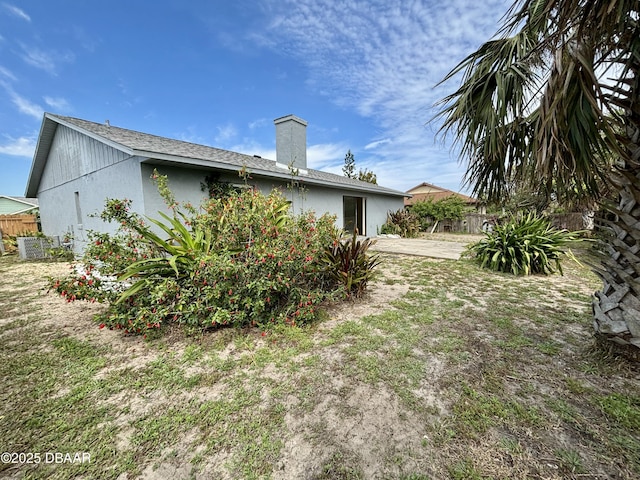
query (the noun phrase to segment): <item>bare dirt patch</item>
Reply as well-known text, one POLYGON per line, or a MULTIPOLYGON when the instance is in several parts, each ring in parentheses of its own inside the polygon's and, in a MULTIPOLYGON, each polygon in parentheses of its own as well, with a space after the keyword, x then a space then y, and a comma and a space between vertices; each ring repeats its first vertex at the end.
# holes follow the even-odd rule
MULTIPOLYGON (((156 358, 157 353, 137 337, 126 337, 115 331, 99 328, 98 324, 93 317, 104 310, 105 305, 80 301, 69 302, 52 291, 48 291, 47 278, 60 278, 71 271, 69 264, 53 262, 24 262, 16 261, 12 267, 2 273, 4 285, 19 289, 20 296, 24 301, 13 306, 14 310, 9 318, 13 320, 20 318, 16 313, 28 306, 22 315, 40 315, 39 326, 44 331, 56 336, 63 335, 90 342, 112 349, 113 356, 122 359, 126 365, 134 359, 137 368, 156 358)), ((102 376, 111 370, 105 369, 101 374, 102 376)))
MULTIPOLYGON (((386 268, 383 262, 382 270, 373 281, 369 284, 365 293, 362 298, 356 298, 332 305, 325 308, 329 318, 319 326, 319 330, 331 330, 337 323, 352 319, 357 319, 376 314, 386 309, 393 308, 390 303, 400 298, 407 293, 409 289, 409 285, 399 269, 394 266, 386 268)), ((393 258, 388 256, 385 258, 393 258)))
POLYGON ((274 479, 315 478, 322 474, 322 467, 330 464, 333 456, 344 455, 348 461, 341 463, 342 470, 351 469, 361 471, 364 478, 375 478, 382 469, 393 475, 398 475, 402 470, 393 464, 398 449, 419 450, 425 433, 424 428, 415 422, 406 413, 395 395, 383 386, 377 387, 364 384, 352 385, 350 379, 334 375, 318 394, 322 399, 311 411, 303 415, 288 414, 286 418, 287 428, 291 433, 285 445, 274 479))

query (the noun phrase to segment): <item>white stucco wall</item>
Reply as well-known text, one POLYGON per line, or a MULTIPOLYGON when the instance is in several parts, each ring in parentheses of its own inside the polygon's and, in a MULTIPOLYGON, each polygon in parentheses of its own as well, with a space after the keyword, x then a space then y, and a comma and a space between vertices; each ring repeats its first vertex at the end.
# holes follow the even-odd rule
POLYGON ((43 190, 38 193, 42 226, 43 232, 47 235, 58 235, 62 238, 67 232, 72 234, 74 238, 74 250, 78 253, 82 252, 87 243, 87 231, 92 230, 114 233, 118 225, 104 223, 100 218, 91 216, 102 211, 107 198, 131 199, 133 209, 139 211, 143 204, 140 188, 140 172, 139 165, 134 158, 129 160, 65 183, 54 188, 43 190), (80 203, 79 219, 76 207, 76 195, 77 191, 80 203))
POLYGON ((191 202, 194 206, 198 206, 202 201, 208 197, 208 193, 201 190, 201 184, 204 180, 208 172, 204 170, 194 169, 189 169, 182 167, 175 167, 163 165, 154 165, 146 163, 140 164, 142 188, 142 193, 144 200, 144 214, 153 218, 158 218, 157 212, 161 211, 167 214, 171 213, 158 191, 156 183, 150 179, 155 168, 160 175, 166 175, 168 178, 168 183, 171 190, 177 201, 182 203, 187 202, 191 202))
POLYGON ((301 209, 314 211, 318 214, 329 212, 336 215, 336 226, 344 228, 344 217, 343 200, 344 196, 357 197, 362 197, 364 201, 365 231, 359 233, 372 237, 377 236, 380 227, 386 222, 388 212, 403 208, 403 198, 370 193, 356 192, 350 190, 335 188, 327 188, 306 185, 306 191, 301 195, 297 195, 294 199, 294 212, 299 213, 301 209))
MULTIPOLYGON (((107 146, 96 145, 93 140, 87 140, 91 145, 93 157, 80 169, 82 176, 72 179, 67 179, 56 185, 53 179, 61 177, 59 172, 69 171, 64 159, 69 147, 52 148, 38 194, 43 232, 48 235, 56 235, 63 237, 67 232, 74 236, 74 251, 81 253, 86 246, 88 230, 94 230, 112 233, 118 228, 116 224, 106 224, 98 218, 90 216, 102 211, 107 198, 131 199, 133 210, 142 215, 158 218, 158 211, 169 212, 150 177, 155 167, 160 174, 168 175, 170 188, 178 201, 199 205, 209 194, 200 189, 208 170, 144 163, 145 159, 138 157, 127 157, 107 146), (79 199, 80 213, 76 205, 76 191, 79 199)), ((386 219, 387 212, 403 208, 403 198, 306 184, 304 190, 288 189, 285 181, 255 176, 247 182, 267 194, 274 188, 280 188, 285 197, 292 202, 292 212, 296 214, 311 210, 318 215, 328 212, 336 215, 336 226, 344 227, 343 208, 343 196, 363 197, 365 202, 366 235, 374 237, 386 219)), ((244 183, 235 172, 221 175, 220 180, 238 184, 244 183)), ((85 148, 82 138, 76 136, 73 148, 85 148)), ((78 155, 77 161, 81 162, 83 157, 78 155)))
MULTIPOLYGON (((344 226, 343 209, 343 196, 363 197, 365 201, 365 235, 376 236, 381 225, 385 223, 388 212, 403 208, 403 198, 370 193, 356 192, 350 190, 305 184, 303 190, 287 188, 287 182, 254 176, 247 182, 267 195, 273 188, 279 188, 287 199, 292 202, 292 212, 296 214, 312 210, 319 216, 326 212, 336 215, 336 225, 341 228, 344 226)), ((157 165, 141 164, 144 204, 145 215, 157 218, 157 211, 169 212, 150 178, 155 167, 160 174, 168 176, 169 186, 177 200, 181 202, 190 202, 196 206, 207 197, 207 193, 201 191, 201 184, 208 172, 203 170, 157 165)), ((234 172, 221 175, 220 180, 237 184, 244 183, 234 172)))

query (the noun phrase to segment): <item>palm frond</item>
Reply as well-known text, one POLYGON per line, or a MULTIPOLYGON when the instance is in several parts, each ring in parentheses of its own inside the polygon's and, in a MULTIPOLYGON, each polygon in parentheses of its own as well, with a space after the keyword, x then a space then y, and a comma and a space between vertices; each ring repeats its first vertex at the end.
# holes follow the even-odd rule
POLYGON ((444 78, 445 82, 462 75, 460 88, 436 104, 441 109, 434 119, 442 121, 439 134, 451 137, 469 163, 465 180, 475 194, 491 200, 503 199, 513 182, 534 182, 559 197, 597 198, 606 191, 612 157, 625 155, 616 130, 620 128, 615 109, 619 104, 615 89, 620 89, 628 59, 636 55, 640 57, 640 47, 628 48, 638 43, 638 2, 601 0, 527 0, 514 3, 497 38, 487 42, 463 60, 444 78), (622 66, 623 73, 613 86, 605 86, 599 72, 613 63, 622 66))
POLYGON ((583 42, 573 41, 566 44, 556 52, 544 92, 540 100, 540 121, 532 135, 539 144, 535 166, 539 178, 554 179, 557 192, 561 196, 565 194, 598 197, 601 186, 607 183, 609 167, 605 162, 596 160, 609 158, 617 148, 614 129, 610 118, 604 110, 603 93, 595 73, 595 52, 593 46, 583 42))

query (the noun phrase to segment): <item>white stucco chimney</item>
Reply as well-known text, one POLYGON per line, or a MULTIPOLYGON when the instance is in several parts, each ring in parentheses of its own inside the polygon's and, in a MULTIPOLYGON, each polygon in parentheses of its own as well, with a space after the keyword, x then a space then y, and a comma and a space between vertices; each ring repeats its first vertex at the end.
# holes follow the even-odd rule
POLYGON ((274 120, 276 131, 276 163, 282 165, 305 170, 307 169, 307 157, 306 132, 307 122, 304 120, 293 115, 288 115, 274 120))

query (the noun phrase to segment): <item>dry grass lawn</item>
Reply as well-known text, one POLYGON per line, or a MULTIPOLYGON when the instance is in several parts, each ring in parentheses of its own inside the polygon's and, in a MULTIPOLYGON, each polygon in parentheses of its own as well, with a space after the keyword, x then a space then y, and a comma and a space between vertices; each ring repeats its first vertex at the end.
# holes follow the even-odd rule
POLYGON ((327 307, 322 320, 309 328, 268 331, 224 329, 187 338, 178 330, 151 342, 98 328, 91 318, 100 305, 66 302, 45 291, 45 276, 63 274, 68 266, 58 263, 21 263, 13 257, 0 257, 0 367, 3 383, 0 393, 0 451, 21 453, 88 452, 91 460, 83 463, 0 463, 0 478, 175 479, 408 479, 640 479, 640 370, 593 347, 589 298, 599 283, 586 267, 565 262, 565 276, 520 278, 483 271, 467 261, 445 261, 386 255, 377 279, 364 300, 327 307))

